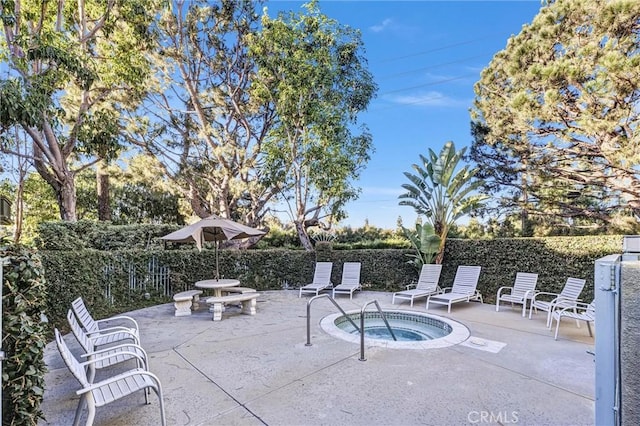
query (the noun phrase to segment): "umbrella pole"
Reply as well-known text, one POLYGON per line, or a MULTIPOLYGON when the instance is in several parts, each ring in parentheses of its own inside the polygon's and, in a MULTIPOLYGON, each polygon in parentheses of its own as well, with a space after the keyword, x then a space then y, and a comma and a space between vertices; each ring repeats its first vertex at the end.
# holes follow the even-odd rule
POLYGON ((216 280, 219 280, 219 262, 218 258, 219 242, 220 241, 216 240, 215 246, 215 250, 216 268, 216 280))

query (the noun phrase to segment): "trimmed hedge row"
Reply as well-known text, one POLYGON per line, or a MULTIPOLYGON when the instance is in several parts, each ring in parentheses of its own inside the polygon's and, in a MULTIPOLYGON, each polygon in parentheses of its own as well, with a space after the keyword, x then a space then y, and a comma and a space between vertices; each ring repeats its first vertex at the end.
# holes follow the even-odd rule
MULTIPOLYGON (((192 287, 195 281, 212 278, 215 272, 215 251, 182 250, 126 251, 107 252, 92 250, 70 251, 49 251, 41 253, 47 279, 50 297, 48 313, 53 325, 66 330, 66 312, 71 301, 81 294, 97 317, 103 317, 151 305, 171 301, 169 295, 192 287), (152 264, 168 268, 164 278, 158 279, 149 273, 152 264), (163 283, 168 283, 166 290, 163 283)), ((539 273, 538 290, 560 292, 568 276, 587 278, 583 299, 589 301, 593 298, 593 273, 595 260, 606 255, 622 252, 622 236, 587 236, 482 240, 448 240, 446 247, 443 269, 440 281, 442 287, 451 286, 458 265, 482 265, 478 289, 488 302, 492 302, 499 286, 512 285, 517 271, 539 273)), ((339 284, 343 262, 362 262, 361 281, 365 289, 389 292, 397 291, 417 280, 418 272, 407 263, 409 250, 378 249, 362 250, 331 250, 330 245, 322 244, 313 252, 294 250, 222 250, 219 254, 220 276, 239 278, 243 285, 262 290, 296 288, 311 281, 315 262, 329 260, 334 262, 332 281, 339 284)))
POLYGON ((522 238, 483 240, 451 240, 447 242, 441 280, 441 285, 446 286, 452 283, 457 265, 478 265, 482 266, 478 287, 486 301, 494 301, 499 286, 512 286, 517 272, 539 273, 537 290, 555 292, 561 291, 568 277, 585 278, 586 282, 582 295, 582 299, 589 302, 593 299, 594 273, 594 261, 604 256, 622 252, 622 236, 580 236, 572 237, 522 238))
POLYGON ((177 225, 155 224, 117 225, 87 220, 80 220, 76 222, 53 221, 41 223, 38 227, 38 235, 34 241, 38 250, 54 250, 69 251, 87 249, 103 250, 107 251, 114 250, 139 249, 137 250, 161 249, 165 243, 158 238, 181 228, 177 225))

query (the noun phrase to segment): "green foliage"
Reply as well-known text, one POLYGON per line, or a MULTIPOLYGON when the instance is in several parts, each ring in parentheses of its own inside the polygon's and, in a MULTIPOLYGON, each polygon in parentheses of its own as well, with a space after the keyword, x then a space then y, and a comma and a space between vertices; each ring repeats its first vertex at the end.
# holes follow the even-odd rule
MULTIPOLYGON (((170 302, 170 295, 193 287, 193 282, 214 277, 215 263, 215 251, 211 249, 197 250, 192 245, 190 250, 124 250, 109 252, 93 250, 58 251, 40 251, 46 275, 48 288, 47 309, 51 325, 66 330, 66 313, 72 300, 82 295, 96 318, 102 318, 151 305, 170 302), (148 273, 151 262, 168 268, 170 281, 168 296, 148 273), (131 277, 135 277, 136 286, 132 285, 131 277)), ((243 285, 261 290, 277 290, 285 288, 295 288, 311 282, 316 261, 330 261, 334 263, 332 278, 333 282, 340 282, 343 262, 357 261, 362 263, 361 279, 366 288, 377 290, 394 291, 416 280, 417 273, 406 261, 406 250, 348 250, 332 251, 330 245, 320 246, 317 253, 303 250, 221 250, 219 254, 220 276, 238 278, 243 285)))
POLYGON ((440 286, 451 286, 458 265, 478 265, 482 266, 478 288, 485 298, 485 302, 493 301, 499 287, 512 285, 517 272, 539 273, 537 290, 543 291, 560 292, 568 277, 584 278, 588 281, 582 294, 582 300, 589 302, 594 298, 594 261, 601 257, 622 252, 622 236, 580 236, 571 237, 519 238, 472 240, 448 239, 446 246, 440 286))
MULTIPOLYGON (((215 250, 206 248, 201 253, 192 245, 185 244, 178 250, 122 250, 109 252, 93 250, 41 251, 48 285, 47 311, 52 325, 65 330, 65 315, 71 300, 80 295, 89 299, 90 308, 100 318, 158 303, 169 303, 171 294, 191 288, 195 281, 212 278, 215 268, 215 250), (169 285, 168 292, 149 273, 152 264, 168 268, 169 285)), ((482 265, 478 289, 489 303, 493 300, 498 287, 512 284, 517 272, 539 273, 538 291, 559 291, 569 276, 581 277, 588 280, 582 298, 589 301, 593 296, 593 275, 595 259, 622 251, 622 236, 586 236, 582 237, 563 237, 469 240, 447 239, 440 286, 451 286, 458 265, 482 265)), ((340 282, 343 262, 362 262, 361 280, 365 289, 390 292, 398 291, 418 279, 418 271, 405 260, 416 251, 407 249, 363 249, 333 250, 331 244, 319 243, 315 251, 274 249, 264 250, 221 250, 219 256, 220 276, 238 278, 243 285, 261 290, 272 290, 296 288, 311 281, 316 261, 333 261, 332 282, 340 282)))
POLYGON ((284 229, 281 227, 271 227, 268 232, 257 244, 256 248, 261 249, 275 248, 284 249, 301 249, 300 243, 299 239, 294 230, 288 229, 284 229))
POLYGON ((317 241, 315 244, 316 262, 324 262, 331 261, 332 243, 327 241, 317 241))
POLYGON ((414 174, 407 172, 403 173, 411 183, 401 185, 407 192, 399 196, 400 200, 399 204, 412 207, 420 215, 424 215, 433 228, 433 232, 440 238, 440 245, 436 263, 441 263, 444 246, 450 227, 460 218, 469 214, 480 206, 485 197, 474 193, 480 185, 480 181, 471 181, 479 169, 471 168, 467 165, 457 168, 465 155, 466 147, 456 152, 454 142, 448 141, 443 147, 438 155, 430 148, 428 158, 420 154, 421 165, 413 164, 414 174))
MULTIPOLYGON (((123 168, 115 165, 108 167, 109 185, 109 204, 111 212, 111 224, 118 225, 160 223, 169 223, 184 224, 184 218, 181 212, 180 198, 175 192, 175 188, 164 178, 162 169, 153 158, 145 156, 134 156, 127 159, 123 168)), ((98 219, 96 171, 93 167, 77 175, 77 210, 79 219, 98 219)))
POLYGON ((412 247, 416 252, 408 255, 411 259, 408 263, 414 266, 419 272, 424 264, 430 264, 439 250, 441 239, 438 235, 435 234, 432 224, 423 224, 417 223, 415 226, 415 231, 403 228, 405 235, 410 242, 412 247))
POLYGON ((23 233, 21 241, 26 244, 31 244, 37 233, 38 224, 44 221, 52 221, 60 218, 59 208, 55 199, 55 193, 51 187, 36 173, 30 173, 25 180, 24 185, 24 202, 23 233))
MULTIPOLYGON (((105 222, 99 222, 88 220, 80 220, 74 223, 59 221, 50 221, 41 223, 37 227, 37 234, 34 238, 35 245, 42 250, 77 250, 84 249, 107 250, 132 249, 155 249, 164 247, 165 243, 158 238, 179 228, 179 225, 157 224, 133 225, 116 225, 105 222)), ((354 229, 348 228, 341 228, 335 231, 336 237, 332 244, 334 250, 399 248, 409 248, 409 243, 406 238, 389 231, 371 227, 354 229)), ((258 243, 255 248, 260 249, 282 249, 297 250, 301 249, 299 239, 293 230, 273 226, 269 231, 258 243)), ((194 247, 189 244, 177 244, 167 243, 170 248, 185 250, 190 250, 194 247)))
MULTIPOLYGON (((335 243, 341 243, 346 245, 355 244, 360 244, 364 242, 369 242, 382 241, 392 243, 402 240, 403 247, 408 247, 407 243, 402 232, 394 231, 380 228, 366 224, 365 226, 354 228, 349 226, 345 227, 340 227, 335 230, 336 239, 335 243)), ((401 225, 398 229, 402 229, 401 225)))
POLYGON ((0 36, 0 54, 6 73, 0 83, 0 142, 6 153, 27 159, 55 192, 62 219, 72 221, 76 219, 75 202, 75 172, 93 163, 95 157, 114 158, 124 143, 120 135, 122 112, 132 109, 146 89, 145 81, 149 75, 147 52, 153 41, 152 28, 155 15, 165 0, 134 0, 111 2, 96 0, 84 0, 81 8, 73 2, 2 1, 2 21, 11 23, 4 26, 0 36), (5 130, 19 125, 28 135, 33 148, 20 152, 14 149, 15 143, 5 130))
POLYGON ((100 250, 141 249, 160 248, 165 244, 158 238, 174 231, 180 227, 176 225, 112 225, 108 223, 85 220, 80 220, 76 222, 67 222, 61 221, 41 223, 38 227, 38 235, 35 239, 36 246, 42 250, 74 250, 91 249, 100 250))
MULTIPOLYGON (((345 227, 336 227, 332 234, 335 238, 332 241, 333 250, 375 249, 392 248, 400 248, 402 249, 410 247, 410 243, 403 234, 398 232, 375 227, 367 225, 367 226, 357 228, 345 227)), ((280 226, 271 226, 269 231, 258 243, 256 248, 261 249, 277 248, 296 249, 302 249, 299 239, 294 230, 290 228, 284 229, 280 226)))
POLYGON ((640 210, 640 191, 638 137, 640 118, 640 56, 637 52, 640 48, 640 2, 633 0, 599 1, 557 0, 546 2, 530 25, 524 25, 519 34, 510 38, 505 49, 496 54, 475 85, 476 96, 472 118, 474 122, 476 160, 480 161, 487 178, 499 184, 491 189, 515 198, 502 203, 546 217, 563 217, 567 223, 581 217, 591 223, 610 222, 612 213, 633 212, 637 217, 640 210), (504 193, 501 184, 508 184, 514 190, 504 193))
POLYGON ((264 144, 264 164, 271 182, 278 187, 289 208, 303 247, 308 250, 313 249, 306 230, 323 222, 334 223, 345 217, 344 207, 347 202, 356 198, 359 191, 352 183, 357 179, 373 148, 371 136, 365 126, 359 125, 357 115, 364 111, 375 94, 377 87, 367 67, 360 33, 329 18, 321 13, 315 0, 304 6, 306 13, 282 13, 274 20, 266 14, 262 17, 262 31, 250 40, 251 55, 258 65, 258 72, 253 84, 253 96, 273 103, 277 117, 264 144))
POLYGON ((43 416, 40 406, 44 393, 46 366, 44 360, 44 349, 46 344, 47 326, 43 320, 47 311, 48 294, 40 258, 32 251, 21 246, 10 246, 2 249, 0 258, 8 262, 3 266, 2 329, 2 346, 7 358, 3 361, 2 380, 2 415, 3 425, 36 425, 43 416))
POLYGON ((256 9, 258 2, 227 0, 216 1, 194 0, 186 2, 172 2, 172 7, 165 10, 158 23, 161 47, 153 56, 154 81, 146 100, 136 115, 130 118, 128 130, 130 139, 143 146, 145 153, 152 156, 162 164, 162 170, 180 190, 189 205, 189 215, 193 212, 196 216, 205 217, 213 213, 240 221, 251 226, 259 226, 278 188, 266 180, 261 166, 263 153, 262 142, 274 120, 273 107, 269 101, 254 98, 250 92, 255 80, 256 65, 248 55, 248 36, 258 31, 259 21, 256 9))

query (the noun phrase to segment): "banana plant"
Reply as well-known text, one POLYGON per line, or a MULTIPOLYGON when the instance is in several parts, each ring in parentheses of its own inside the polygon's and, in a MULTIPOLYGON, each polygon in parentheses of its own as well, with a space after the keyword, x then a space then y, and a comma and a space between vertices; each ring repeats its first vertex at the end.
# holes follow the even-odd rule
POLYGON ((411 183, 401 185, 407 192, 399 196, 400 200, 399 205, 412 206, 418 215, 424 215, 427 221, 432 227, 433 231, 439 238, 439 246, 436 256, 435 263, 442 263, 445 243, 449 229, 456 221, 479 207, 486 196, 476 193, 481 184, 481 180, 473 180, 478 170, 467 165, 458 168, 459 163, 463 160, 466 146, 457 152, 453 142, 449 141, 444 146, 438 155, 430 148, 428 157, 420 155, 422 165, 413 165, 414 173, 404 172, 411 183))
POLYGON ((403 228, 404 235, 408 238, 415 252, 411 254, 407 254, 411 259, 407 263, 414 265, 419 271, 424 264, 430 264, 438 252, 441 240, 439 236, 435 234, 433 226, 430 223, 424 224, 417 223, 414 230, 403 228))

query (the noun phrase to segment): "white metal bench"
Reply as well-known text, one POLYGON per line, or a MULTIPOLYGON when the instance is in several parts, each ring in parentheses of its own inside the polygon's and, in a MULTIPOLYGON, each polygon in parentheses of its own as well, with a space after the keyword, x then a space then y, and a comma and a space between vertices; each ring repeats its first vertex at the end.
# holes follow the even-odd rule
POLYGON ((175 309, 175 316, 184 316, 191 315, 191 310, 199 310, 199 295, 202 294, 202 290, 189 290, 187 291, 181 292, 174 295, 173 297, 175 309))
POLYGON ((260 294, 254 291, 255 292, 251 292, 238 294, 218 297, 211 297, 206 299, 206 304, 212 305, 213 321, 220 321, 222 318, 222 311, 223 313, 225 303, 233 303, 242 302, 242 313, 249 315, 256 315, 256 299, 260 294))

